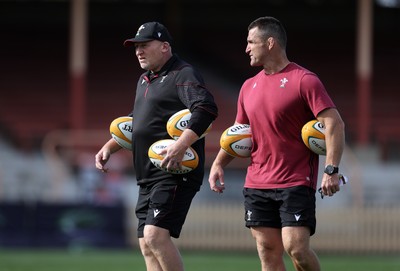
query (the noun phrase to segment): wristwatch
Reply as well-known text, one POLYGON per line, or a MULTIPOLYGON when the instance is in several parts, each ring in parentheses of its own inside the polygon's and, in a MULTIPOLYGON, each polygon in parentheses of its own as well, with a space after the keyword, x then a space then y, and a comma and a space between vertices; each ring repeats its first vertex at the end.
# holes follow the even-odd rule
POLYGON ((325 173, 329 175, 332 175, 337 173, 339 172, 339 168, 335 166, 331 165, 327 165, 324 170, 324 174, 325 173))

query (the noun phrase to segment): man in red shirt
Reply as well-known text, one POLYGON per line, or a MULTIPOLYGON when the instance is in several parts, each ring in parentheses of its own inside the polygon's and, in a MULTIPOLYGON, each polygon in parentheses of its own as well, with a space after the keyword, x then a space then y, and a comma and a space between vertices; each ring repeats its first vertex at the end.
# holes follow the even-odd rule
MULTIPOLYGON (((291 258, 296 270, 320 270, 319 260, 310 246, 310 236, 314 234, 316 225, 315 205, 318 171, 318 155, 310 151, 303 143, 300 134, 303 125, 313 119, 318 119, 325 127, 326 147, 327 151, 325 173, 322 178, 321 190, 324 195, 333 196, 339 189, 338 168, 344 147, 344 124, 335 106, 317 75, 288 60, 286 53, 287 38, 283 25, 274 17, 262 17, 249 24, 246 52, 250 57, 250 66, 260 66, 264 69, 253 77, 245 81, 241 89, 237 105, 237 112, 235 124, 250 124, 252 135, 252 143, 251 162, 248 168, 244 188, 246 227, 250 228, 256 243, 263 271, 272 271, 285 270, 282 254, 286 251, 291 258)), ((212 165, 209 178, 210 187, 214 192, 222 193, 224 189, 224 168, 233 158, 221 149, 212 165)))

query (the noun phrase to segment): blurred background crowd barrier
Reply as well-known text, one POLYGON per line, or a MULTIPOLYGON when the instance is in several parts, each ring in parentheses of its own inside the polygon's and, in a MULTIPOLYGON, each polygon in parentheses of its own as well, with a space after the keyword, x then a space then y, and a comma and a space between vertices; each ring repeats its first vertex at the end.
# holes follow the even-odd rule
MULTIPOLYGON (((1 40, 0 49, 0 247, 137 247, 135 211, 137 189, 131 155, 128 151, 121 151, 113 156, 109 164, 110 172, 104 175, 94 168, 94 155, 109 138, 108 127, 114 118, 128 114, 132 109, 136 81, 141 72, 133 51, 123 47, 122 42, 136 33, 138 26, 146 21, 159 20, 169 27, 176 41, 173 49, 201 71, 220 108, 220 115, 206 139, 207 171, 218 150, 220 133, 234 121, 238 91, 244 80, 259 70, 250 68, 245 51, 248 24, 257 17, 271 15, 280 19, 288 29, 288 58, 317 73, 335 102, 346 124, 346 147, 340 169, 351 180, 332 198, 317 199, 317 232, 312 241, 315 248, 320 251, 363 253, 400 253, 400 115, 397 67, 400 59, 400 10, 398 1, 347 0, 289 1, 236 1, 212 0, 94 1, 10 1, 0 1, 1 40), (371 51, 368 78, 358 77, 359 49, 358 44, 360 11, 365 3, 371 8, 371 51), (74 35, 80 35, 82 47, 76 48, 74 35), (86 23, 79 25, 84 12, 86 23), (78 34, 71 30, 78 27, 78 34)), ((244 223, 242 188, 248 159, 235 159, 226 171, 227 189, 222 195, 213 194, 208 187, 208 171, 202 189, 195 199, 178 244, 189 249, 254 250, 254 242, 244 223)), ((321 168, 325 160, 321 157, 321 168)))
MULTIPOLYGON (((137 186, 135 182, 135 174, 131 167, 131 157, 129 151, 122 151, 113 156, 109 163, 110 171, 107 175, 97 171, 93 166, 94 152, 88 151, 110 137, 103 131, 71 131, 50 132, 43 142, 43 152, 35 157, 26 157, 11 149, 7 150, 6 144, 2 146, 2 159, 13 157, 2 171, 12 175, 2 177, 0 212, 0 247, 66 247, 71 248, 94 247, 137 247, 136 223, 134 212, 137 195, 137 186)), ((317 232, 312 241, 315 248, 320 251, 366 253, 370 252, 387 253, 400 253, 400 201, 398 195, 400 185, 398 181, 399 167, 386 167, 386 174, 377 177, 379 167, 371 168, 364 173, 359 161, 349 147, 345 149, 342 170, 349 178, 349 183, 343 186, 341 191, 333 197, 317 198, 317 232), (380 177, 385 186, 376 182, 380 177)), ((254 242, 248 229, 244 228, 244 213, 241 193, 248 160, 237 158, 226 170, 226 191, 220 195, 210 191, 207 180, 208 171, 201 190, 194 201, 182 234, 183 238, 176 240, 180 246, 190 249, 207 249, 245 251, 254 249, 254 242)), ((211 132, 207 137, 207 162, 211 162, 218 150, 218 132, 211 132)), ((321 168, 325 159, 321 158, 321 168)))

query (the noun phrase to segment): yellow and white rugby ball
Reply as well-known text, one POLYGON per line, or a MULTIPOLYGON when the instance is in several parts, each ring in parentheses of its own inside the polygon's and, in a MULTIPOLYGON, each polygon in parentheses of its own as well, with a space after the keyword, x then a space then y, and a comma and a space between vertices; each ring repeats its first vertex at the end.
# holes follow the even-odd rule
POLYGON ((176 141, 172 139, 164 139, 154 142, 149 148, 148 152, 148 156, 151 161, 153 165, 162 170, 174 174, 184 174, 188 173, 193 170, 198 166, 199 162, 199 157, 196 151, 191 147, 188 148, 185 153, 182 162, 181 169, 171 170, 161 167, 161 163, 165 156, 160 155, 160 152, 165 149, 176 141))
MULTIPOLYGON (((167 123, 166 128, 169 135, 175 140, 177 140, 182 134, 185 129, 186 129, 192 115, 189 109, 184 109, 177 112, 170 117, 167 123)), ((210 124, 206 131, 201 136, 200 138, 202 138, 208 134, 212 127, 212 124, 210 124)))
POLYGON ((304 143, 310 150, 319 155, 326 155, 325 129, 325 128, 322 123, 321 123, 317 120, 312 120, 308 122, 302 127, 301 136, 304 143))
POLYGON ((112 137, 120 146, 126 149, 131 150, 132 150, 132 130, 133 132, 132 126, 133 118, 128 116, 123 116, 115 119, 111 122, 109 130, 112 137))
POLYGON ((230 155, 235 157, 244 158, 250 157, 251 153, 252 145, 252 136, 251 132, 250 125, 246 124, 240 124, 231 126, 225 130, 222 134, 220 138, 220 147, 226 152, 230 155))

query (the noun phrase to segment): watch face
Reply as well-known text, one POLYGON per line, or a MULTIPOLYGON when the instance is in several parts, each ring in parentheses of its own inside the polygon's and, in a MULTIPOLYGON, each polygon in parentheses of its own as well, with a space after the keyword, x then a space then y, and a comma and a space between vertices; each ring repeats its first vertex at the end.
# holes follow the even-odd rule
POLYGON ((326 173, 329 175, 331 175, 338 172, 338 168, 331 165, 327 165, 324 171, 326 173))

